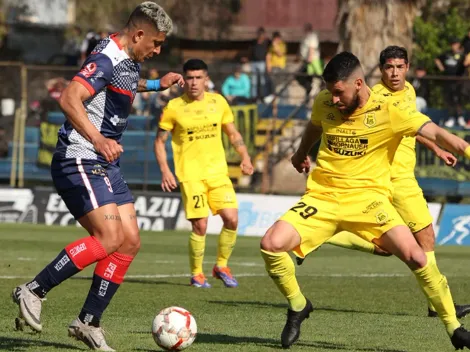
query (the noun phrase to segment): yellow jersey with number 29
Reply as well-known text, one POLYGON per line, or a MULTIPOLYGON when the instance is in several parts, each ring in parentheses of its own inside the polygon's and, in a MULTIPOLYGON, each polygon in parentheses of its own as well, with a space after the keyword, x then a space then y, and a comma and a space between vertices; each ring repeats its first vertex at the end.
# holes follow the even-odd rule
POLYGON ((180 97, 171 100, 164 109, 159 125, 160 129, 172 132, 172 145, 177 179, 181 182, 201 180, 228 175, 228 169, 222 139, 222 125, 233 122, 234 120, 232 111, 224 97, 216 93, 205 92, 202 101, 192 100, 185 94, 180 97))
POLYGON ((322 128, 322 138, 317 158, 317 165, 310 175, 307 184, 307 192, 325 193, 338 192, 349 192, 355 190, 375 190, 391 197, 391 183, 390 168, 399 144, 404 136, 414 136, 423 125, 430 121, 428 117, 417 111, 415 106, 404 104, 396 106, 390 101, 372 91, 366 104, 348 116, 342 114, 332 102, 332 94, 325 90, 318 94, 313 105, 311 123, 322 128))
MULTIPOLYGON (((413 135, 412 137, 404 136, 397 150, 392 164, 391 175, 392 181, 395 179, 410 178, 414 178, 415 176, 414 172, 416 164, 416 153, 415 149, 416 143, 416 139, 413 135)), ((407 81, 403 90, 398 91, 394 91, 389 88, 381 81, 372 88, 375 93, 380 95, 387 99, 391 100, 394 105, 405 104, 416 106, 416 93, 413 86, 407 81)))

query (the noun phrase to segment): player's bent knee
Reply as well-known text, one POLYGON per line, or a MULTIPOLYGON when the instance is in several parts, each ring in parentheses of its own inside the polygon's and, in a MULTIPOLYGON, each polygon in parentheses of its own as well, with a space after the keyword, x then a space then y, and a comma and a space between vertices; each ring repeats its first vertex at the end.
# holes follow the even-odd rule
POLYGON ((283 252, 287 251, 286 246, 286 239, 283 235, 276 230, 275 225, 268 230, 261 240, 260 246, 262 250, 275 253, 283 252))
POLYGON ((139 251, 141 246, 141 242, 139 232, 138 230, 134 231, 128 232, 125 233, 125 237, 122 245, 120 248, 120 252, 130 255, 135 256, 139 251))
POLYGON ((405 260, 407 264, 412 270, 416 270, 424 267, 427 263, 427 258, 423 250, 419 247, 408 251, 410 252, 405 255, 405 260))
POLYGON ((232 216, 225 218, 223 222, 226 229, 232 230, 236 230, 238 226, 238 217, 239 216, 236 215, 232 216))
POLYGON ((100 242, 105 249, 107 254, 111 254, 121 247, 124 241, 124 234, 121 227, 115 227, 107 229, 93 231, 92 235, 96 237, 100 242))
POLYGON ((198 235, 203 236, 206 234, 207 228, 207 218, 204 218, 200 219, 194 219, 190 220, 192 224, 192 232, 198 235))

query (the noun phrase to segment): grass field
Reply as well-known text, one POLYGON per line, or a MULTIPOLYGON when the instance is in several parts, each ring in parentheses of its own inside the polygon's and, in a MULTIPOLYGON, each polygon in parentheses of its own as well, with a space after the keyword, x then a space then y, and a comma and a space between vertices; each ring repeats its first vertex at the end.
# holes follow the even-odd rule
MULTIPOLYGON (((259 252, 259 238, 239 238, 231 263, 232 269, 239 279, 240 287, 236 289, 225 289, 221 283, 211 279, 212 289, 196 289, 188 286, 187 234, 179 232, 142 233, 142 249, 130 269, 126 280, 103 317, 103 327, 108 331, 107 342, 118 351, 159 351, 150 334, 151 321, 158 310, 176 304, 190 310, 198 321, 198 336, 190 351, 270 351, 280 349, 279 338, 285 321, 286 307, 284 300, 266 274, 259 252)), ((394 258, 383 258, 327 246, 310 256, 297 271, 303 292, 312 300, 316 309, 303 326, 301 338, 291 351, 381 351, 385 352, 416 351, 442 352, 454 350, 439 319, 427 318, 425 300, 412 276, 404 265, 394 258)), ((84 235, 83 229, 22 225, 0 225, 0 350, 17 351, 69 351, 86 350, 86 346, 67 337, 66 326, 78 313, 88 291, 92 269, 88 269, 51 291, 45 303, 42 316, 44 331, 40 334, 14 331, 14 322, 18 307, 10 301, 10 293, 13 287, 31 278, 69 242, 84 235)), ((464 247, 439 247, 437 255, 441 270, 447 275, 455 300, 460 303, 470 303, 470 251, 464 247)), ((204 269, 208 275, 215 259, 217 236, 208 236, 204 269)))

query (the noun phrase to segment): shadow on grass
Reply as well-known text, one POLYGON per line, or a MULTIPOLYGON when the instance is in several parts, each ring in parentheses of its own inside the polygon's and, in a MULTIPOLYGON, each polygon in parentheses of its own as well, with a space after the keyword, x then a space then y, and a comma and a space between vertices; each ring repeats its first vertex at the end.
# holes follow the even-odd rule
MULTIPOLYGON (((204 343, 214 345, 257 345, 279 350, 283 350, 279 340, 267 338, 247 336, 233 336, 224 334, 198 333, 195 343, 204 343)), ((348 346, 344 344, 331 343, 319 341, 317 342, 305 342, 299 341, 294 345, 303 347, 329 349, 329 350, 348 351, 354 350, 367 352, 371 351, 380 352, 407 352, 403 350, 390 349, 377 347, 362 347, 348 346)), ((152 350, 137 348, 133 351, 148 352, 152 350)))
POLYGON ((31 339, 23 338, 18 338, 6 337, 0 336, 0 350, 11 351, 23 351, 30 350, 41 347, 45 348, 49 351, 55 349, 64 349, 83 350, 75 346, 68 344, 44 341, 34 337, 41 335, 35 334, 31 334, 31 339))
MULTIPOLYGON (((237 307, 242 306, 250 306, 258 308, 274 308, 287 309, 287 304, 273 303, 257 301, 225 301, 209 300, 208 303, 215 304, 219 304, 227 306, 237 307)), ((416 316, 412 314, 396 312, 397 313, 387 312, 378 312, 370 311, 358 310, 343 308, 321 307, 314 307, 314 311, 322 311, 342 313, 350 313, 373 314, 381 315, 404 316, 416 316)))

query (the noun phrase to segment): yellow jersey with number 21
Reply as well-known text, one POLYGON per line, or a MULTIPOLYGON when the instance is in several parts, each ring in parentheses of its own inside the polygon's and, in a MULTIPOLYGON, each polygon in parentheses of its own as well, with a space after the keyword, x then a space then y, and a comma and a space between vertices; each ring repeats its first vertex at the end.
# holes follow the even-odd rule
POLYGON ((180 182, 201 180, 228 175, 228 169, 222 139, 222 125, 233 122, 234 120, 232 111, 224 97, 219 94, 205 92, 202 101, 191 100, 185 93, 180 97, 171 100, 164 109, 160 122, 159 127, 172 133, 172 145, 177 178, 180 182))

